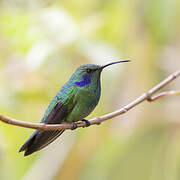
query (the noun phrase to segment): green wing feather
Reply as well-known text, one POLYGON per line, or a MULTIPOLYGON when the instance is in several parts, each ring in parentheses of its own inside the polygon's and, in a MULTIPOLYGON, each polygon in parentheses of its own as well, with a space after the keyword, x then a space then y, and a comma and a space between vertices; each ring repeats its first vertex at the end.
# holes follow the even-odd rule
MULTIPOLYGON (((63 99, 64 103, 62 103, 62 101, 58 95, 59 94, 57 94, 48 107, 41 122, 43 123, 50 124, 59 124, 63 122, 67 116, 69 112, 73 109, 74 105, 73 95, 71 94, 65 101, 65 98, 63 99)), ((36 130, 24 144, 20 149, 19 152, 25 151, 24 156, 30 155, 30 154, 43 148, 50 144, 52 142, 64 132, 64 130, 58 131, 42 131, 36 130)))

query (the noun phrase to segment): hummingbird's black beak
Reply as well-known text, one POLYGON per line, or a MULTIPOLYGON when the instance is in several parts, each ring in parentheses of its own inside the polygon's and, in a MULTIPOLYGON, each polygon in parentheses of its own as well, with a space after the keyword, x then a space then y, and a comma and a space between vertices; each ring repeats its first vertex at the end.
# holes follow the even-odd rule
POLYGON ((100 67, 100 69, 104 69, 106 67, 114 64, 126 62, 130 62, 130 60, 120 60, 118 61, 112 62, 107 64, 100 67))

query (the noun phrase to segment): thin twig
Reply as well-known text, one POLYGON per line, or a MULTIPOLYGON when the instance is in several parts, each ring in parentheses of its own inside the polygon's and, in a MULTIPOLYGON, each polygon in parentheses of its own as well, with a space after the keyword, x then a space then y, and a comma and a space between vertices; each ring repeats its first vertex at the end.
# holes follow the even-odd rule
POLYGON ((168 91, 166 92, 162 92, 155 96, 151 97, 147 99, 149 102, 153 102, 163 97, 171 96, 180 95, 180 91, 168 91))
MULTIPOLYGON (((100 117, 99 117, 94 118, 90 120, 89 119, 90 125, 98 125, 103 122, 125 113, 137 105, 141 103, 146 100, 150 102, 152 98, 151 98, 153 94, 154 94, 179 76, 180 76, 180 70, 172 74, 164 80, 154 87, 147 92, 143 94, 135 100, 130 103, 127 105, 121 108, 120 109, 100 117)), ((69 123, 57 124, 52 125, 41 123, 32 123, 20 121, 10 118, 0 114, 0 121, 2 121, 5 123, 28 128, 42 130, 61 130, 72 129, 73 127, 73 125, 69 123)), ((77 125, 78 129, 80 127, 85 127, 87 123, 83 122, 78 122, 77 125)))

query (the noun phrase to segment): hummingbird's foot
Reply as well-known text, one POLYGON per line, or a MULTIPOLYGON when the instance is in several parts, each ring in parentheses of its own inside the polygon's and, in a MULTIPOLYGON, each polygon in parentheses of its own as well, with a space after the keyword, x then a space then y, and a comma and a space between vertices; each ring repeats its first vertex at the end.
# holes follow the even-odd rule
POLYGON ((87 127, 91 125, 91 124, 88 120, 84 119, 81 120, 84 121, 86 124, 85 128, 86 127, 87 127))
POLYGON ((73 127, 72 126, 71 130, 75 130, 77 128, 77 124, 73 122, 71 123, 73 127))

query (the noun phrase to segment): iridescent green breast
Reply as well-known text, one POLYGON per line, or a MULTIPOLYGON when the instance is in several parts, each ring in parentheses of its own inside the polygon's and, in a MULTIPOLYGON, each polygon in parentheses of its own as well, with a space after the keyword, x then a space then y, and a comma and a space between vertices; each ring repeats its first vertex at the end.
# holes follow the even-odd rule
POLYGON ((74 107, 71 112, 70 112, 66 118, 66 121, 71 122, 75 122, 81 120, 90 114, 94 109, 98 103, 99 102, 101 89, 100 86, 99 87, 93 90, 87 89, 82 89, 77 92, 74 98, 75 98, 75 103, 74 107))

